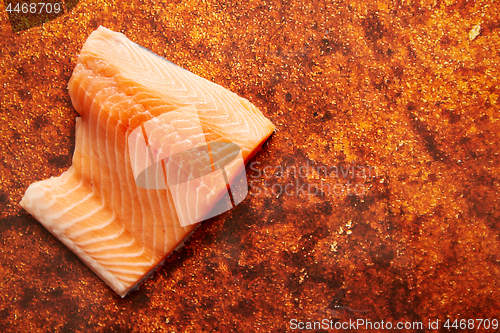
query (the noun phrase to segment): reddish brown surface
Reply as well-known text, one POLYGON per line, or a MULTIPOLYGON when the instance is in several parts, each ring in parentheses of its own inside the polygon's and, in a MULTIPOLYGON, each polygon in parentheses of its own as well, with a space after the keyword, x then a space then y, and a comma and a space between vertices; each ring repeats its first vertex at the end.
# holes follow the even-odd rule
POLYGON ((367 4, 363 1, 301 3, 252 1, 238 5, 208 0, 202 3, 162 3, 79 1, 71 11, 43 25, 15 32, 2 5, 0 49, 1 174, 1 255, 0 332, 76 332, 289 331, 291 319, 343 321, 360 318, 383 322, 440 320, 440 327, 448 319, 500 318, 499 173, 499 118, 500 18, 495 1, 383 1, 367 4), (266 176, 247 168, 253 194, 231 211, 203 223, 181 251, 174 253, 142 288, 121 300, 65 247, 17 204, 31 182, 58 175, 69 167, 74 146, 74 112, 66 88, 78 52, 86 38, 99 24, 124 33, 131 39, 182 66, 253 101, 278 128, 261 153, 252 160, 254 169, 268 171, 266 176), (336 177, 320 172, 301 177, 297 173, 271 174, 280 168, 307 166, 311 168, 355 165, 373 167, 371 177, 336 177), (348 180, 366 191, 355 196, 337 195, 324 184, 346 186, 348 180), (297 192, 297 184, 323 185, 323 192, 311 195, 297 192), (290 185, 289 195, 276 195, 278 185, 290 185))

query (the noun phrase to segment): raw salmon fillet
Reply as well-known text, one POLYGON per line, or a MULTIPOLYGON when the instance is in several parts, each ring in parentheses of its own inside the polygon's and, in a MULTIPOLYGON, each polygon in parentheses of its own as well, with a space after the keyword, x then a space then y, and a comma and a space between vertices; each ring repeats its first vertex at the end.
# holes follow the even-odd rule
POLYGON ((68 86, 70 97, 75 108, 80 115, 76 120, 76 144, 71 167, 60 176, 33 183, 28 188, 20 204, 47 229, 70 249, 119 295, 123 297, 184 241, 197 225, 192 221, 200 221, 212 211, 228 191, 229 183, 221 183, 221 176, 213 176, 221 163, 225 170, 226 182, 233 182, 242 167, 230 161, 233 157, 221 143, 230 143, 240 148, 237 152, 245 163, 260 150, 263 143, 274 131, 274 125, 251 103, 224 88, 175 65, 127 39, 123 34, 100 27, 89 36, 82 49, 68 86), (159 177, 177 174, 176 186, 189 178, 181 173, 192 174, 189 188, 173 193, 171 186, 138 186, 138 164, 155 159, 157 163, 152 166, 159 177), (166 166, 160 158, 189 155, 191 162, 166 166), (145 144, 152 155, 134 149, 145 144))

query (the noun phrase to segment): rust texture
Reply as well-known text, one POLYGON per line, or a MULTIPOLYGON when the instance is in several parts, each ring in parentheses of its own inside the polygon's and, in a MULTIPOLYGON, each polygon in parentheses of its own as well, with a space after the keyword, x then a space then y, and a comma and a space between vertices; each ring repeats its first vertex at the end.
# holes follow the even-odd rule
POLYGON ((69 1, 64 14, 48 18, 44 24, 17 28, 6 12, 1 2, 0 65, 1 235, 0 332, 170 332, 193 331, 281 332, 290 330, 290 320, 320 320, 326 318, 334 322, 360 318, 387 322, 482 318, 500 319, 500 233, 499 80, 500 13, 496 1, 314 1, 250 1, 237 4, 223 1, 69 1), (233 210, 204 222, 182 249, 174 253, 140 289, 121 300, 72 253, 17 204, 30 183, 60 174, 71 165, 76 114, 66 87, 83 42, 100 25, 126 34, 130 39, 181 66, 254 102, 278 129, 246 169, 251 195, 233 210))

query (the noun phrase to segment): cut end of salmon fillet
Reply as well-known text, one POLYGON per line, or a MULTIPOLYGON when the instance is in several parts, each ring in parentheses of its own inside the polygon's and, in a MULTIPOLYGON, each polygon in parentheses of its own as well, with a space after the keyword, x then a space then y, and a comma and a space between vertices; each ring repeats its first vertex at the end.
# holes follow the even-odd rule
POLYGON ((100 27, 89 36, 83 47, 68 86, 72 102, 79 115, 76 122, 76 144, 71 167, 61 175, 31 184, 20 202, 21 206, 70 249, 122 298, 146 277, 192 233, 198 222, 229 209, 243 200, 247 192, 234 192, 233 183, 245 181, 244 164, 261 149, 262 144, 273 132, 275 127, 253 104, 222 87, 175 65, 127 39, 123 34, 100 27))

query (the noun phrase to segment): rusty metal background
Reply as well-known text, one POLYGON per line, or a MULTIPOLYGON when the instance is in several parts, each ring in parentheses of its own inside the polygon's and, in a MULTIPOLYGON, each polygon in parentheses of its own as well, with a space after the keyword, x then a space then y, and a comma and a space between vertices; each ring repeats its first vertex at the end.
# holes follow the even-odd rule
POLYGON ((499 108, 500 16, 495 1, 309 1, 250 1, 241 3, 220 1, 81 1, 66 1, 62 15, 41 17, 7 14, 8 1, 0 4, 0 147, 1 151, 0 234, 0 331, 5 332, 230 332, 282 332, 292 330, 291 320, 340 322, 361 319, 377 322, 427 322, 438 320, 442 330, 446 319, 500 318, 500 206, 499 108), (82 43, 99 25, 125 33, 130 39, 177 64, 254 102, 278 129, 246 169, 251 194, 233 210, 204 222, 180 251, 174 253, 140 289, 121 300, 73 254, 18 205, 29 183, 60 174, 70 166, 74 143, 75 113, 66 88, 82 43))

